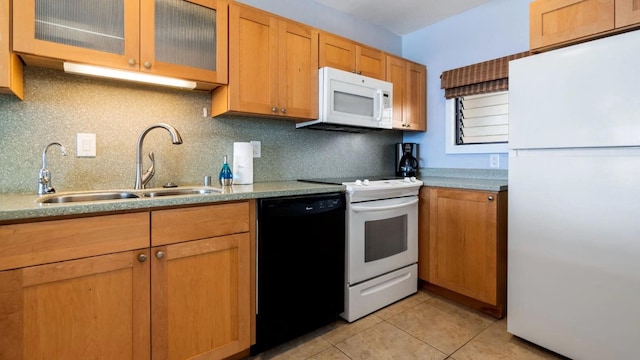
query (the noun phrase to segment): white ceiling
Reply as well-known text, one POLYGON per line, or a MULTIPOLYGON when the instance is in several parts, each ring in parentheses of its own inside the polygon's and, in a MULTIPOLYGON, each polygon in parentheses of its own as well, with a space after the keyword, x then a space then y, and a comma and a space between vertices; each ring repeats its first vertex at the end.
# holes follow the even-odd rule
POLYGON ((489 0, 377 0, 314 0, 317 2, 385 28, 395 34, 402 35, 412 32, 490 1, 489 0))

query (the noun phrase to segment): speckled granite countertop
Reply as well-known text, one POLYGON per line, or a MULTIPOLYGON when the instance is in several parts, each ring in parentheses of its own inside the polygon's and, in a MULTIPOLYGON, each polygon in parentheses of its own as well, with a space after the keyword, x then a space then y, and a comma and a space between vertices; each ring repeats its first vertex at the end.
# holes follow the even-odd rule
POLYGON ((249 199, 327 193, 344 191, 344 186, 316 184, 293 181, 283 181, 281 182, 270 182, 256 183, 252 185, 235 185, 225 188, 223 192, 214 194, 173 196, 146 198, 80 202, 56 204, 45 204, 35 203, 39 195, 23 194, 0 194, 0 224, 24 221, 28 219, 39 219, 51 217, 71 216, 92 213, 109 213, 123 211, 148 210, 152 208, 181 206, 182 205, 200 204, 249 199))
POLYGON ((508 171, 497 169, 457 169, 435 168, 422 168, 420 171, 420 180, 422 180, 425 186, 454 188, 476 190, 497 192, 498 191, 504 191, 508 189, 508 171))
POLYGON ((423 181, 425 186, 438 187, 443 187, 464 189, 488 191, 495 191, 495 192, 507 190, 507 180, 491 179, 478 179, 470 178, 450 177, 426 176, 419 179, 423 181))
MULTIPOLYGON (((173 207, 185 205, 204 204, 228 201, 287 196, 327 193, 344 191, 346 187, 339 185, 330 185, 293 181, 283 181, 279 182, 263 182, 250 185, 234 185, 216 194, 172 196, 147 198, 94 201, 56 204, 41 204, 36 202, 38 195, 28 194, 0 194, 0 224, 19 222, 31 219, 35 220, 53 217, 75 216, 85 214, 110 213, 122 211, 142 211, 154 208, 173 207)), ((422 169, 420 178, 426 186, 443 187, 489 191, 502 191, 507 190, 506 172, 499 174, 465 170, 444 169, 422 169)))

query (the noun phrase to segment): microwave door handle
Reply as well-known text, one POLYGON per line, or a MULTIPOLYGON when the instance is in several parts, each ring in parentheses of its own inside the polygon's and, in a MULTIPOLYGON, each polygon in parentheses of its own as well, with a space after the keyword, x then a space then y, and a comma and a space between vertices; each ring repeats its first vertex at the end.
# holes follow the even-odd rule
POLYGON ((383 120, 382 119, 383 113, 383 91, 381 90, 377 90, 378 100, 378 115, 376 120, 379 121, 383 120))
POLYGON ((400 208, 412 205, 418 203, 419 199, 415 199, 408 202, 397 205, 383 206, 377 207, 359 206, 353 205, 355 206, 351 206, 351 209, 356 212, 363 212, 382 211, 391 210, 400 208))

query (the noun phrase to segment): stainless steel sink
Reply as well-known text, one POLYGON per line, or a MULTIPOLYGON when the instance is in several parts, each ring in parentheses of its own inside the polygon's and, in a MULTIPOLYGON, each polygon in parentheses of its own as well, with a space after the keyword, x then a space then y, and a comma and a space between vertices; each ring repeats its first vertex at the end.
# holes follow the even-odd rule
POLYGON ((214 188, 172 188, 168 189, 162 189, 148 190, 141 192, 142 196, 147 197, 159 197, 168 196, 191 195, 197 195, 218 194, 222 192, 220 189, 214 188))
POLYGON ((140 198, 140 196, 134 192, 122 191, 106 191, 104 192, 95 192, 75 193, 57 194, 45 195, 37 199, 36 202, 41 203, 62 203, 81 202, 98 201, 124 199, 133 199, 140 198))
POLYGON ((38 203, 62 203, 85 202, 90 202, 110 200, 150 198, 169 196, 200 195, 218 194, 223 191, 217 188, 203 187, 187 187, 183 188, 149 189, 126 191, 106 191, 67 193, 45 195, 40 197, 35 201, 38 203))

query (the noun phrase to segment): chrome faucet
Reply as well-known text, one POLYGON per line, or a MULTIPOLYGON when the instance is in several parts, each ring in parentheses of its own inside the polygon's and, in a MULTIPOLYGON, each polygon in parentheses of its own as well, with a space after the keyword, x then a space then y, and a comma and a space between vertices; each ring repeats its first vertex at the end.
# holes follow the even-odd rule
POLYGON ((38 195, 41 195, 55 193, 55 189, 51 185, 51 172, 47 169, 46 160, 47 150, 52 146, 59 146, 61 150, 62 155, 66 157, 66 150, 63 145, 57 142, 52 142, 45 147, 42 153, 42 167, 39 172, 38 187, 38 195))
POLYGON ((167 124, 163 123, 158 123, 150 126, 143 130, 139 137, 137 142, 136 153, 136 175, 135 188, 136 190, 143 189, 146 184, 151 178, 151 176, 146 176, 146 181, 143 181, 143 172, 142 147, 144 138, 149 131, 156 128, 163 128, 170 133, 172 143, 176 145, 182 144, 182 139, 178 131, 173 127, 167 124))

